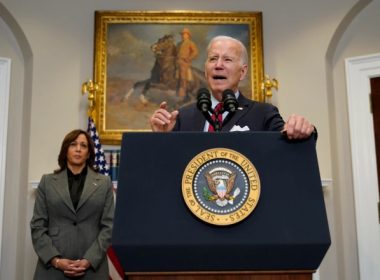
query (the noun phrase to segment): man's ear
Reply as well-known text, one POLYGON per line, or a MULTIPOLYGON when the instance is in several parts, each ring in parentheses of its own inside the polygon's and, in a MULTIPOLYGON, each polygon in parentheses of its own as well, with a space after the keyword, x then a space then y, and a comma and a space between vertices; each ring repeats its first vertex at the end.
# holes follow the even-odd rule
POLYGON ((248 66, 247 64, 243 64, 242 67, 241 72, 240 81, 244 80, 247 74, 248 70, 248 66))

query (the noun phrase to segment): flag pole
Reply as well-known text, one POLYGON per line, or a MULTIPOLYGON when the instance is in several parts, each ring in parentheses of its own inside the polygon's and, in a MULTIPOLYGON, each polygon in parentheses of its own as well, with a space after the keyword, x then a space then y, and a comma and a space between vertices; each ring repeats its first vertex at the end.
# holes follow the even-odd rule
MULTIPOLYGON (((109 166, 106 160, 105 154, 102 148, 99 135, 97 131, 94 119, 94 110, 96 103, 96 93, 98 92, 99 88, 98 84, 94 82, 90 79, 82 84, 82 95, 88 93, 88 100, 89 104, 87 113, 88 115, 88 131, 94 144, 95 148, 95 164, 98 168, 98 172, 105 175, 109 176, 109 166)), ((112 245, 107 249, 107 260, 109 268, 109 280, 124 280, 124 272, 116 255, 113 250, 112 245)), ((114 189, 115 192, 115 186, 114 189)))

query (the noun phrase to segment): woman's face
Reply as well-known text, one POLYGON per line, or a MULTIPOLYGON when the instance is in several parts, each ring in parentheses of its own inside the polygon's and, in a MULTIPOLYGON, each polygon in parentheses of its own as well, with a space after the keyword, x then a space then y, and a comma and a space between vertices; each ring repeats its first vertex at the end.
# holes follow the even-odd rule
POLYGON ((86 165, 86 161, 89 157, 89 152, 88 143, 87 139, 84 134, 80 134, 73 142, 71 142, 67 151, 67 163, 68 167, 71 167, 71 169, 76 168, 74 169, 82 168, 86 165))

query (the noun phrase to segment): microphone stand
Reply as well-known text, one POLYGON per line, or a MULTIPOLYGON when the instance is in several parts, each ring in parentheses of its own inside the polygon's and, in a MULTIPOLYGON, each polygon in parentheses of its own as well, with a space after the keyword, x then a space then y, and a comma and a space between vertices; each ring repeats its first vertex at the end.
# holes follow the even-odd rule
POLYGON ((222 114, 223 114, 224 110, 219 111, 221 112, 214 112, 215 116, 214 128, 215 132, 220 132, 222 128, 222 124, 219 120, 219 115, 222 114))
POLYGON ((224 121, 220 122, 218 116, 219 118, 219 115, 224 113, 226 110, 223 108, 221 111, 217 112, 210 108, 211 109, 207 112, 202 112, 204 116, 208 122, 214 129, 215 132, 220 132, 222 128, 231 118, 235 112, 229 112, 224 121), (216 115, 215 116, 215 121, 212 119, 209 113, 216 115))
POLYGON ((228 114, 222 123, 221 126, 224 126, 227 122, 231 120, 237 109, 239 104, 238 103, 238 102, 233 91, 229 89, 226 89, 223 93, 223 108, 221 112, 224 113, 222 112, 228 111, 228 114))
POLYGON ((223 100, 222 98, 223 105, 222 109, 218 112, 214 111, 211 107, 210 93, 207 88, 202 88, 198 90, 197 101, 197 108, 200 110, 207 121, 213 128, 215 132, 220 132, 225 124, 231 119, 235 112, 237 108, 238 104, 233 91, 227 88, 223 93, 223 100), (226 117, 224 121, 219 121, 219 115, 223 114, 223 113, 227 111, 230 113, 226 117), (216 117, 214 121, 210 115, 210 113, 216 117))
POLYGON ((210 125, 214 128, 215 131, 220 131, 221 128, 219 122, 214 121, 211 117, 209 113, 210 112, 213 114, 214 112, 211 108, 210 111, 207 111, 206 112, 202 111, 202 113, 209 124, 210 125))
POLYGON ((232 111, 234 112, 229 112, 225 119, 223 120, 222 127, 226 125, 232 118, 236 111, 232 111))

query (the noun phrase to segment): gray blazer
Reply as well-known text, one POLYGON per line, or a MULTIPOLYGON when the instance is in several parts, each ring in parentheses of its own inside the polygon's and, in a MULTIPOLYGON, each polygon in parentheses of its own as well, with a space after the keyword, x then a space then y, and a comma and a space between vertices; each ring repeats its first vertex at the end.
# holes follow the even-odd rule
POLYGON ((106 251, 110 244, 111 239, 114 209, 114 201, 111 181, 109 177, 99 174, 88 168, 87 175, 82 194, 76 210, 74 208, 70 197, 66 170, 56 174, 43 175, 37 190, 33 216, 30 222, 33 246, 39 258, 35 272, 34 279, 70 279, 65 277, 62 271, 56 269, 50 265, 50 260, 56 256, 71 259, 88 259, 92 266, 87 270, 85 276, 79 279, 96 279, 103 280, 108 279, 108 267, 106 255, 106 251))

